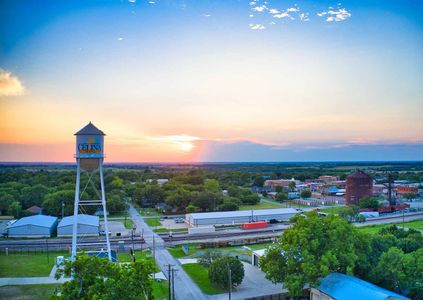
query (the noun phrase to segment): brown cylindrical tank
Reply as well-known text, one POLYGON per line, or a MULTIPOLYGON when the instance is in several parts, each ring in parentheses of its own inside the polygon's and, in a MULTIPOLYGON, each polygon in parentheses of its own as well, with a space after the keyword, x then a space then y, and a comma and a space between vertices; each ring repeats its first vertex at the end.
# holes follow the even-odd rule
POLYGON ((361 198, 365 196, 373 196, 373 180, 371 176, 367 174, 360 170, 359 170, 351 174, 346 177, 346 205, 358 205, 361 198))

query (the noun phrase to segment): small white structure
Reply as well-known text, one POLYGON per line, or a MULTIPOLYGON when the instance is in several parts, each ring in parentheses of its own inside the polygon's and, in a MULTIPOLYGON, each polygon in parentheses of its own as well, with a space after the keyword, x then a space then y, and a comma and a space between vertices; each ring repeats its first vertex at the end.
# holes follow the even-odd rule
POLYGON ((274 209, 251 210, 239 211, 210 212, 204 213, 194 213, 186 214, 185 222, 191 227, 203 226, 218 225, 230 225, 241 224, 250 222, 275 220, 282 221, 287 221, 293 216, 298 213, 295 209, 291 208, 278 208, 274 209))
POLYGON ((259 261, 260 257, 264 256, 267 250, 268 249, 260 249, 252 252, 252 265, 258 267, 259 265, 259 261))
MULTIPOLYGON (((98 216, 95 216, 83 214, 79 214, 77 218, 77 232, 78 236, 98 236, 100 228, 100 220, 98 216)), ((60 237, 72 236, 73 230, 74 215, 65 217, 59 223, 57 231, 57 235, 60 237)))
POLYGON ((24 217, 15 222, 7 227, 6 230, 10 238, 11 237, 34 238, 51 237, 55 230, 57 225, 57 217, 41 215, 33 215, 35 216, 24 217))

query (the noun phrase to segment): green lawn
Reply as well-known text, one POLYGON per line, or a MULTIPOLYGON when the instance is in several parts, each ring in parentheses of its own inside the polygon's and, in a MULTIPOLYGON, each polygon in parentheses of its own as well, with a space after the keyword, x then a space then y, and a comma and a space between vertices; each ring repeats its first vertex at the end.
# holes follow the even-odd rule
POLYGON ((251 210, 266 209, 281 208, 281 206, 276 204, 268 203, 259 203, 255 205, 241 205, 239 208, 239 210, 251 210))
POLYGON ((197 249, 197 244, 194 243, 190 244, 189 245, 189 253, 187 256, 182 249, 182 245, 178 245, 173 247, 169 247, 168 250, 171 255, 176 258, 183 258, 188 256, 192 256, 200 249, 197 249))
POLYGON ((156 280, 153 284, 153 293, 154 299, 159 300, 164 300, 168 299, 168 282, 166 281, 162 281, 158 282, 156 280))
POLYGON ((29 255, 25 254, 10 254, 6 256, 2 254, 0 257, 0 277, 40 277, 49 276, 51 270, 54 264, 56 257, 60 255, 69 256, 68 251, 49 251, 49 262, 46 253, 30 253, 29 255))
MULTIPOLYGON (((423 230, 423 220, 414 220, 416 221, 412 221, 406 222, 404 223, 404 227, 411 228, 418 230, 423 230)), ((397 224, 401 226, 403 225, 401 224, 397 224)))
POLYGON ((423 220, 416 220, 414 221, 409 221, 404 223, 400 222, 383 224, 372 225, 359 227, 357 228, 362 232, 364 232, 370 234, 375 234, 379 232, 382 228, 388 227, 392 225, 398 225, 396 226, 401 227, 404 225, 405 228, 412 228, 418 230, 423 230, 423 220))
POLYGON ((188 232, 188 229, 186 228, 177 228, 173 229, 161 228, 157 228, 153 230, 155 231, 154 232, 160 233, 167 232, 188 232))
MULTIPOLYGON (((144 251, 135 251, 135 255, 136 261, 138 261, 142 259, 152 259, 151 255, 152 255, 151 251, 150 250, 146 250, 144 251)), ((132 261, 128 251, 124 253, 118 253, 118 256, 119 262, 130 262, 132 261)))
MULTIPOLYGON (((108 218, 122 218, 129 217, 130 215, 128 211, 126 211, 122 212, 110 213, 108 215, 108 218)), ((102 220, 105 218, 102 216, 100 216, 100 219, 102 220)))
POLYGON ((198 286, 201 289, 203 293, 210 295, 223 293, 226 291, 216 286, 215 286, 209 281, 207 269, 199 264, 195 263, 191 263, 187 264, 183 264, 182 267, 191 278, 198 286))
POLYGON ((54 292, 56 288, 60 286, 60 284, 42 284, 38 285, 32 285, 0 286, 0 299, 7 300, 41 300, 48 299, 50 295, 54 292))
POLYGON ((320 211, 323 212, 335 214, 339 214, 339 211, 344 208, 346 207, 344 206, 332 206, 334 207, 325 208, 321 208, 320 211))
POLYGON ((144 218, 145 223, 150 226, 153 227, 157 226, 161 226, 161 223, 159 218, 144 218))
POLYGON ((145 216, 161 216, 162 214, 158 213, 156 209, 152 208, 140 208, 139 211, 140 215, 145 216))
POLYGON ((132 220, 133 219, 127 218, 125 222, 125 219, 116 220, 112 220, 110 221, 115 221, 120 222, 124 225, 126 229, 132 229, 134 224, 132 220))

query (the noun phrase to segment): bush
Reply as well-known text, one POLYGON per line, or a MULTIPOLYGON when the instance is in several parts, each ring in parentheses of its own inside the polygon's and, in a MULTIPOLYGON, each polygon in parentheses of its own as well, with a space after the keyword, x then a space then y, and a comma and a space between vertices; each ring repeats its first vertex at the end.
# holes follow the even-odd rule
POLYGON ((244 277, 244 267, 241 261, 234 257, 229 256, 225 256, 215 260, 210 264, 209 269, 208 275, 211 282, 215 284, 224 288, 228 286, 229 280, 229 267, 231 271, 231 276, 232 286, 236 286, 240 284, 244 277))
POLYGON ((312 194, 310 190, 305 190, 301 191, 301 195, 300 193, 301 198, 310 198, 312 194))
POLYGON ((212 262, 222 257, 222 253, 218 251, 208 250, 206 250, 204 254, 199 258, 198 263, 204 266, 205 267, 209 267, 212 262))

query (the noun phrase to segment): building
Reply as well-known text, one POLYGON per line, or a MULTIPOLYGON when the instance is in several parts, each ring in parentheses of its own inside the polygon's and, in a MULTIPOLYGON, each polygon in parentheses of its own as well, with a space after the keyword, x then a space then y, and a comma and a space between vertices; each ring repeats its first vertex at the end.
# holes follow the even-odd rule
POLYGON ((292 208, 279 208, 277 209, 249 210, 243 211, 234 211, 216 212, 198 213, 194 213, 186 214, 185 222, 192 227, 202 226, 219 225, 232 225, 258 221, 271 221, 269 220, 287 221, 298 212, 292 208))
POLYGON ((299 180, 295 180, 294 178, 290 179, 285 179, 269 180, 265 180, 265 181, 263 185, 263 190, 267 191, 268 192, 274 192, 276 189, 276 187, 281 187, 287 189, 288 189, 290 184, 293 182, 297 185, 301 183, 299 180))
POLYGON ((369 175, 360 170, 359 170, 347 176, 346 181, 346 195, 345 197, 347 205, 359 205, 360 198, 367 196, 373 196, 373 178, 369 175))
POLYGON ((264 256, 267 250, 268 249, 260 249, 252 252, 252 259, 251 264, 254 266, 259 267, 259 263, 260 257, 264 256))
POLYGON ((326 183, 331 183, 335 181, 338 181, 339 179, 339 177, 337 176, 325 175, 321 175, 323 176, 319 176, 318 179, 320 181, 322 181, 326 183))
POLYGON ((405 186, 401 185, 396 187, 397 193, 400 195, 409 193, 412 194, 417 194, 419 193, 419 189, 418 186, 405 186))
POLYGON ((33 215, 35 216, 24 217, 15 222, 6 228, 9 237, 33 238, 50 237, 54 234, 56 229, 57 223, 57 217, 41 215, 33 215))
POLYGON ((42 214, 42 211, 43 209, 39 207, 34 205, 34 206, 29 207, 31 208, 26 209, 31 215, 35 215, 42 214))
MULTIPOLYGON (((77 227, 78 225, 77 232, 78 236, 98 236, 100 229, 100 221, 98 216, 95 216, 83 214, 79 214, 77 220, 77 227)), ((72 236, 73 228, 74 216, 64 217, 58 225, 57 230, 57 235, 61 237, 68 236, 72 236)))
POLYGON ((354 300, 358 299, 375 300, 410 300, 409 298, 382 288, 373 284, 352 276, 338 273, 332 273, 321 280, 319 287, 311 288, 310 293, 310 300, 354 300))

